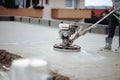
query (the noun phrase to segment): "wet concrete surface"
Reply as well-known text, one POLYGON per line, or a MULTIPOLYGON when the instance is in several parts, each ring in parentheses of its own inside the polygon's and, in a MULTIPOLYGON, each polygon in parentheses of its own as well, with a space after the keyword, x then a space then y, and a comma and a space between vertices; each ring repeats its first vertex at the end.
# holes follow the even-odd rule
MULTIPOLYGON (((45 26, 40 25, 23 23, 17 22, 0 22, 0 49, 4 49, 10 52, 15 53, 24 57, 36 57, 46 59, 50 64, 50 69, 64 75, 69 77, 72 80, 120 80, 120 53, 116 53, 111 51, 99 51, 99 49, 103 47, 105 43, 105 41, 104 40, 106 35, 89 33, 81 37, 73 43, 81 46, 81 51, 79 52, 62 52, 54 51, 53 49, 53 45, 57 43, 60 43, 61 40, 57 38, 58 36, 58 32, 59 30, 57 28, 45 26)), ((118 47, 118 38, 119 37, 115 36, 113 42, 114 40, 112 47, 114 49, 118 47)))

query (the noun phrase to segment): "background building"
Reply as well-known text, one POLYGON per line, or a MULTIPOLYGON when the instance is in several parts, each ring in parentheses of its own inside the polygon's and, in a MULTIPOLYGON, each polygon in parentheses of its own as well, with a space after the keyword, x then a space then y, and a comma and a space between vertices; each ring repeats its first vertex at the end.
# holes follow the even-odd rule
POLYGON ((4 1, 0 3, 4 5, 2 6, 9 8, 4 10, 3 8, 0 8, 1 12, 0 11, 0 15, 5 15, 20 16, 33 17, 46 19, 50 19, 65 20, 80 21, 84 21, 84 18, 91 18, 91 10, 87 10, 83 8, 85 8, 85 0, 2 0, 4 1), (18 9, 8 9, 10 8, 20 8, 18 9), (38 8, 35 8, 36 7, 38 8))

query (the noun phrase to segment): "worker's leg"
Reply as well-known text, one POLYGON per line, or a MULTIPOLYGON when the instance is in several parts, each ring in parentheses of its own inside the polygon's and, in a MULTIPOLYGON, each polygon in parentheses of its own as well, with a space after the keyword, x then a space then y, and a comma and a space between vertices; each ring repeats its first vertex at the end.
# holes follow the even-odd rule
POLYGON ((120 23, 119 25, 119 48, 120 46, 120 23))
POLYGON ((106 44, 104 48, 104 49, 109 50, 111 50, 112 41, 115 33, 116 23, 117 25, 117 19, 112 15, 110 15, 109 20, 108 35, 108 37, 106 37, 105 42, 106 40, 106 44))
POLYGON ((119 26, 119 45, 117 50, 116 50, 119 54, 120 52, 120 23, 119 26))
POLYGON ((113 38, 114 36, 116 27, 118 22, 116 18, 112 15, 111 15, 109 19, 109 23, 108 34, 108 38, 113 38))

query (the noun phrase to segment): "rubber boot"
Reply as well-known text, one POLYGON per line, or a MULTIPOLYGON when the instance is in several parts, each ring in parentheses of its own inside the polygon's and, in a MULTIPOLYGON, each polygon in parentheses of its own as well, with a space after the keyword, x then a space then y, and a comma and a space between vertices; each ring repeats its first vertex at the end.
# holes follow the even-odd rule
POLYGON ((104 48, 106 50, 111 50, 112 40, 112 38, 110 38, 106 37, 105 42, 106 40, 106 44, 104 48))
POLYGON ((115 51, 119 53, 120 53, 120 36, 119 38, 119 46, 115 51))
POLYGON ((116 52, 120 53, 120 21, 119 24, 119 46, 117 50, 116 48, 116 52))
POLYGON ((120 47, 119 45, 118 49, 114 50, 118 53, 120 53, 120 47))

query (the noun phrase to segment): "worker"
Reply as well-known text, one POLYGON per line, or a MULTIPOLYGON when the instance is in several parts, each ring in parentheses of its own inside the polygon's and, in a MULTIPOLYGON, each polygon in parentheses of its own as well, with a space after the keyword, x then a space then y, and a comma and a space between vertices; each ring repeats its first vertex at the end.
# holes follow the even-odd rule
POLYGON ((120 0, 112 0, 113 5, 114 6, 113 9, 115 9, 116 10, 112 15, 109 16, 109 27, 108 27, 108 35, 105 40, 106 40, 106 44, 104 48, 105 50, 111 50, 112 48, 111 46, 112 45, 112 41, 115 33, 116 26, 119 26, 119 46, 118 46, 118 49, 116 49, 117 52, 120 52, 120 0), (117 10, 116 9, 117 9, 117 10))

